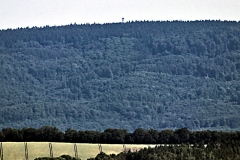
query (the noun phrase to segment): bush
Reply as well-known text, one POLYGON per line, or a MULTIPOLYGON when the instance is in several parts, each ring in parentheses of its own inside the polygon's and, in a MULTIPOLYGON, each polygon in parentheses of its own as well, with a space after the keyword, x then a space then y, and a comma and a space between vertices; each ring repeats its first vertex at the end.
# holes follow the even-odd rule
POLYGON ((36 158, 33 160, 80 160, 82 159, 75 158, 68 155, 62 155, 59 157, 52 157, 54 158, 46 157, 42 157, 36 158))

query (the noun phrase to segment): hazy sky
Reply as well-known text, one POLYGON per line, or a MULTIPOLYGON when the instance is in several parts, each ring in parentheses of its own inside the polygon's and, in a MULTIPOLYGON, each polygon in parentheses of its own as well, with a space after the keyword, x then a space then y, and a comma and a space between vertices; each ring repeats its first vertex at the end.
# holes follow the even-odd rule
POLYGON ((81 24, 82 23, 97 23, 120 22, 124 16, 125 21, 146 20, 203 20, 208 19, 213 20, 233 20, 240 21, 240 0, 0 0, 0 29, 23 27, 42 26, 51 25, 49 26, 58 25, 63 25, 73 23, 81 24))

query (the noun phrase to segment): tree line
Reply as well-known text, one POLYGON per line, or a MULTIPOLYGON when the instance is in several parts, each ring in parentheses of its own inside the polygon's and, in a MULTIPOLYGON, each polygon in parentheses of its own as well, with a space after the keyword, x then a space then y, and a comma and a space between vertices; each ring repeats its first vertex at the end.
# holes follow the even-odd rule
POLYGON ((147 130, 142 128, 139 128, 134 131, 130 133, 125 129, 107 129, 102 132, 98 131, 84 130, 86 131, 68 129, 64 132, 59 130, 55 127, 48 126, 44 126, 38 129, 25 127, 21 129, 7 128, 2 129, 0 133, 0 141, 2 142, 11 141, 16 142, 20 142, 24 141, 28 142, 32 141, 37 142, 47 141, 52 142, 60 142, 83 143, 96 143, 119 144, 177 144, 188 143, 192 144, 199 143, 207 144, 213 142, 223 142, 240 141, 240 132, 238 131, 233 132, 213 131, 208 130, 202 131, 191 131, 186 128, 177 129, 175 130, 167 129, 159 131, 152 129, 147 130))
POLYGON ((81 160, 81 159, 69 156, 70 155, 62 155, 58 157, 40 157, 33 159, 36 160, 81 160))

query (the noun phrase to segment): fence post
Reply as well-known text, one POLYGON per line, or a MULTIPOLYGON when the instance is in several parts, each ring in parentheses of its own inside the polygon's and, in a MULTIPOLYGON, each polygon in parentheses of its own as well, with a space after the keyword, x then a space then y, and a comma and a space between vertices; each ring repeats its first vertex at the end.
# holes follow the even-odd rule
POLYGON ((127 145, 123 144, 123 151, 126 152, 127 152, 126 146, 127 145))
POLYGON ((26 160, 30 160, 28 158, 28 149, 27 142, 24 142, 25 152, 25 156, 26 160))
POLYGON ((52 159, 53 157, 53 152, 52 145, 53 144, 49 143, 50 156, 52 159))
POLYGON ((3 160, 3 146, 1 141, 0 146, 0 160, 3 160))
POLYGON ((78 159, 78 152, 76 143, 74 143, 74 146, 75 158, 78 159))
POLYGON ((101 144, 98 144, 99 150, 101 154, 102 152, 102 148, 101 144))

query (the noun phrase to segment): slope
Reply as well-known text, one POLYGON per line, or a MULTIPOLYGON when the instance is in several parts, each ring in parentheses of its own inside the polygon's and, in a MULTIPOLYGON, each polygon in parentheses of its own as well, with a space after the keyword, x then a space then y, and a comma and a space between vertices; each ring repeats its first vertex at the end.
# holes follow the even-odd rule
POLYGON ((107 128, 124 128, 132 131, 138 127, 160 129, 185 127, 196 130, 204 129, 225 130, 237 130, 240 126, 239 114, 240 110, 240 86, 239 82, 240 62, 240 26, 238 22, 202 21, 184 22, 180 21, 166 22, 143 22, 114 23, 110 24, 88 24, 35 28, 21 28, 14 30, 0 30, 0 62, 1 66, 0 73, 0 128, 7 127, 21 128, 25 126, 34 127, 40 127, 44 125, 51 125, 63 130, 67 128, 80 129, 90 129, 103 130, 107 128))

